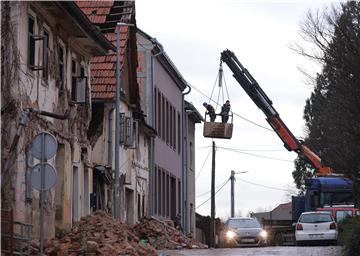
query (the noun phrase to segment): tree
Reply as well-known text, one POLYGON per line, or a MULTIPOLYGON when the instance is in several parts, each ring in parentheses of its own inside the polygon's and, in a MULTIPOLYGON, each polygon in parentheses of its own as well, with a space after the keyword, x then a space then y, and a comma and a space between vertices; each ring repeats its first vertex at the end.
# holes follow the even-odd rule
MULTIPOLYGON (((301 29, 303 40, 312 41, 317 50, 310 52, 305 51, 301 46, 295 44, 294 50, 303 55, 319 62, 322 66, 322 72, 316 75, 314 89, 304 108, 304 118, 307 130, 306 144, 323 159, 324 164, 328 165, 337 173, 342 173, 354 181, 354 194, 357 205, 360 205, 360 107, 360 2, 350 1, 332 8, 329 12, 326 8, 323 12, 309 13, 301 29)), ((298 189, 303 185, 304 177, 314 170, 305 159, 300 156, 296 160, 293 175, 298 189)))

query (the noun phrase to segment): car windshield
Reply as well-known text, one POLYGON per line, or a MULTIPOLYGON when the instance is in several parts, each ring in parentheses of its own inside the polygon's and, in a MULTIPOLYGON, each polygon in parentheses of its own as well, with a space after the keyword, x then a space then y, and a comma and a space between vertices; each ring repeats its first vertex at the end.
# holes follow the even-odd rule
POLYGON ((315 213, 313 214, 305 214, 301 216, 299 222, 304 223, 315 223, 328 222, 332 222, 333 220, 330 214, 324 213, 315 213))
POLYGON ((254 219, 232 219, 228 221, 228 227, 231 228, 260 228, 260 225, 258 221, 254 219))

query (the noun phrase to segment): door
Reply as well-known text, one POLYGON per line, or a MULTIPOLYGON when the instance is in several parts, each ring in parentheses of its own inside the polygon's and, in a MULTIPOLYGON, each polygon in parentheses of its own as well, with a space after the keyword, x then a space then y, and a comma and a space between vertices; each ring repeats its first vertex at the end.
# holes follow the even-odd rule
POLYGON ((72 194, 72 222, 77 221, 79 218, 79 171, 77 166, 73 166, 73 179, 72 189, 73 193, 72 194))

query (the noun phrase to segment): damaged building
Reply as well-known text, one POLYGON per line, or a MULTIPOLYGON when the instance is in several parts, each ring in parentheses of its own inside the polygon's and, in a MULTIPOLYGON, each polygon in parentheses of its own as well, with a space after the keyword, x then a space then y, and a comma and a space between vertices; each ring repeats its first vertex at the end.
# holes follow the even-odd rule
POLYGON ((114 215, 115 145, 120 144, 120 220, 132 226, 144 216, 151 216, 166 221, 173 220, 180 214, 185 233, 194 233, 195 217, 195 124, 201 122, 202 118, 192 104, 185 101, 185 95, 190 92, 190 87, 158 41, 136 27, 135 10, 135 1, 16 1, 1 2, 2 22, 1 54, 2 74, 1 114, 2 186, 2 210, 8 210, 12 219, 31 229, 29 233, 33 238, 39 238, 39 191, 32 186, 31 177, 34 166, 40 162, 32 153, 32 139, 41 132, 47 132, 53 135, 57 142, 56 155, 46 162, 55 167, 57 174, 55 185, 45 193, 45 238, 53 238, 56 232, 62 233, 71 229, 74 223, 98 209, 114 215), (116 141, 116 70, 117 60, 120 64, 121 76, 119 141, 116 141), (116 52, 118 30, 120 54, 118 60, 116 52), (132 25, 118 27, 118 22, 132 25))
MULTIPOLYGON (((116 46, 117 30, 119 28, 121 80, 120 111, 120 192, 120 219, 129 224, 134 224, 143 216, 148 215, 149 196, 148 192, 150 163, 149 158, 151 137, 155 135, 155 131, 146 121, 140 103, 141 96, 137 79, 137 70, 138 66, 136 36, 135 1, 104 1, 100 2, 82 1, 76 3, 95 25, 100 28, 101 32, 116 46), (131 24, 131 26, 117 26, 117 22, 131 24)), ((92 120, 90 124, 89 136, 92 143, 93 157, 97 178, 97 184, 94 188, 94 208, 113 212, 113 191, 106 178, 108 173, 114 172, 115 125, 116 53, 110 55, 94 57, 91 62, 92 110, 92 120)))
POLYGON ((2 72, 1 76, 2 92, 1 96, 2 182, 1 190, 2 210, 10 209, 14 220, 32 225, 31 234, 35 237, 39 236, 39 192, 31 186, 30 173, 39 160, 33 157, 31 144, 33 137, 41 132, 48 132, 56 138, 58 145, 56 155, 47 162, 57 169, 56 185, 46 192, 44 217, 45 237, 54 237, 55 230, 69 229, 73 222, 90 213, 90 195, 92 191, 93 176, 92 149, 87 133, 90 126, 91 114, 90 82, 90 59, 97 55, 104 55, 110 50, 115 50, 113 44, 91 24, 89 20, 74 2, 45 2, 13 1, 11 2, 1 2, 2 21, 1 56, 2 72))

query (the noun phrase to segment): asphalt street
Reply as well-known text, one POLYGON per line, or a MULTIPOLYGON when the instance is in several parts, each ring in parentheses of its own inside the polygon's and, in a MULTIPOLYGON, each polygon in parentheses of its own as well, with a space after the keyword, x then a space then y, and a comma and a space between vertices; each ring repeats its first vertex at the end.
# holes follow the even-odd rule
POLYGON ((193 256, 212 255, 221 256, 219 255, 234 256, 240 255, 243 256, 340 256, 343 254, 341 253, 342 247, 340 246, 318 246, 296 247, 278 246, 280 247, 273 247, 251 248, 232 248, 210 249, 206 249, 176 250, 171 250, 163 251, 158 255, 165 256, 184 256, 191 255, 193 256))

